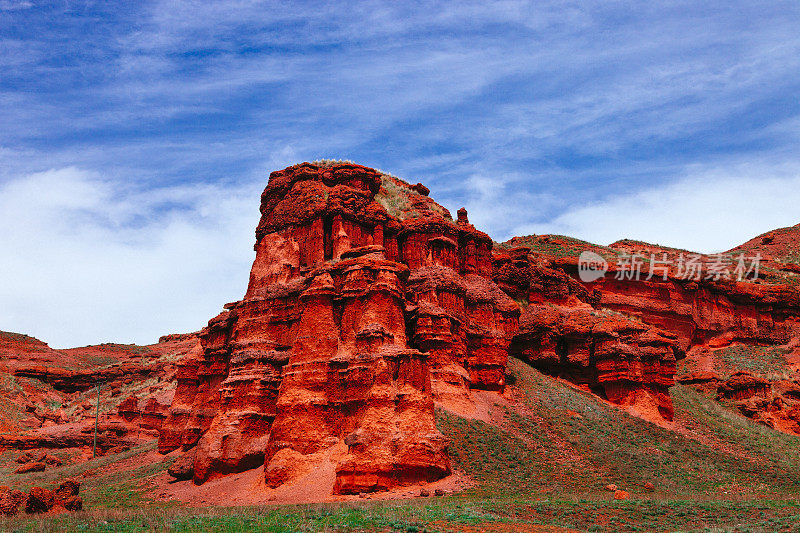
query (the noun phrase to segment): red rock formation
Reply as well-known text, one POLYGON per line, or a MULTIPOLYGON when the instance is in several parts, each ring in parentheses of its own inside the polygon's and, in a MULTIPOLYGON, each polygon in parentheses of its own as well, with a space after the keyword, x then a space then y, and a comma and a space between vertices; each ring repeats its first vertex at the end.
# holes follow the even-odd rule
POLYGON ((442 477, 450 471, 443 438, 434 427, 433 400, 469 402, 469 388, 503 390, 509 336, 517 329, 518 306, 492 282, 492 240, 469 224, 464 213, 455 224, 447 211, 427 197, 428 190, 355 164, 320 166, 305 163, 272 174, 261 200, 261 218, 256 233, 256 255, 244 300, 232 303, 201 332, 201 347, 178 364, 176 392, 158 444, 163 453, 180 447, 195 454, 191 472, 196 483, 230 472, 251 468, 265 461, 266 482, 273 487, 299 477, 325 462, 335 463, 334 493, 374 491, 442 477))
POLYGON ((706 371, 698 371, 680 377, 680 383, 691 386, 708 394, 715 394, 717 399, 731 403, 744 415, 766 426, 785 432, 800 435, 800 383, 787 379, 777 379, 771 380, 747 371, 737 371, 726 379, 721 379, 717 374, 706 371))
POLYGON ((719 385, 717 390, 719 397, 737 400, 745 400, 757 396, 766 397, 770 391, 770 382, 766 379, 755 376, 748 372, 742 371, 734 373, 730 378, 719 385))
MULTIPOLYGON (((771 262, 786 259, 768 256, 759 271, 759 279, 737 281, 736 276, 708 279, 709 266, 716 258, 651 244, 625 240, 603 247, 564 237, 546 235, 515 238, 505 244, 510 247, 524 245, 539 261, 565 273, 578 281, 578 259, 581 251, 593 251, 608 260, 608 272, 600 279, 584 284, 587 290, 597 292, 597 305, 637 317, 645 322, 676 334, 682 350, 687 351, 693 346, 711 342, 723 336, 728 342, 733 340, 777 344, 785 343, 798 334, 797 318, 800 314, 800 293, 790 276, 770 266, 771 262), (703 269, 700 279, 688 278, 678 265, 691 256, 698 256, 703 269), (624 257, 619 254, 638 254, 643 259, 640 276, 626 275, 624 257), (667 260, 666 268, 655 261, 650 277, 650 261, 653 257, 657 261, 667 260)), ((744 245, 729 253, 754 253, 760 251, 744 245)), ((796 235, 796 228, 788 228, 780 235, 796 235)), ((734 254, 731 271, 738 256, 734 254)))
POLYGON ((494 280, 505 292, 524 303, 518 331, 514 334, 510 349, 511 354, 552 375, 560 376, 595 392, 617 404, 636 407, 640 414, 672 419, 673 407, 667 389, 674 384, 675 360, 683 356, 675 335, 615 312, 598 309, 602 295, 597 289, 590 290, 561 270, 551 267, 549 262, 533 255, 527 248, 519 247, 494 253, 494 280))
POLYGON ((667 389, 674 384, 675 362, 681 355, 673 335, 620 314, 583 307, 561 307, 545 304, 532 304, 524 309, 518 334, 514 337, 510 349, 511 354, 550 374, 565 378, 599 394, 617 404, 635 406, 640 409, 653 407, 664 419, 671 420, 673 415, 672 403, 667 389))
POLYGON ((108 344, 61 350, 53 350, 39 340, 20 334, 0 332, 0 377, 11 380, 19 386, 0 389, 0 398, 9 408, 0 413, 0 432, 0 441, 23 444, 31 442, 72 443, 82 440, 80 434, 86 423, 93 422, 96 411, 96 395, 79 394, 100 385, 100 415, 102 420, 115 420, 118 406, 122 403, 122 411, 129 410, 124 417, 145 432, 157 430, 171 401, 173 375, 175 371, 174 359, 189 351, 193 345, 199 345, 199 337, 195 334, 169 336, 157 344, 148 346, 108 344), (123 401, 134 389, 143 398, 142 405, 134 407, 123 401))
MULTIPOLYGON (((117 414, 124 420, 129 423, 138 425, 141 428, 151 430, 160 430, 167 415, 170 407, 169 403, 161 403, 156 396, 151 396, 145 400, 139 400, 135 395, 131 395, 123 401, 117 406, 117 414)), ((171 395, 168 394, 169 399, 171 403, 171 395)))
POLYGON ((11 489, 5 485, 0 488, 0 512, 7 516, 12 516, 16 514, 21 506, 25 503, 27 496, 21 490, 15 489, 11 489))
MULTIPOLYGON (((601 305, 639 318, 645 322, 667 330, 676 335, 680 349, 688 353, 688 361, 695 363, 713 357, 708 351, 732 345, 796 345, 800 340, 800 290, 783 267, 785 259, 778 254, 787 250, 788 235, 796 236, 797 227, 776 230, 781 242, 756 244, 757 238, 731 251, 731 253, 765 253, 758 280, 714 279, 704 275, 699 279, 683 279, 675 265, 677 256, 688 252, 628 241, 611 244, 611 249, 632 253, 665 255, 672 263, 665 276, 657 275, 648 280, 644 273, 639 280, 619 276, 620 264, 612 260, 607 274, 600 280, 585 284, 601 293, 601 305)), ((736 373, 725 380, 707 370, 698 371, 681 377, 681 382, 733 402, 745 416, 781 431, 800 434, 800 406, 790 391, 798 385, 789 380, 775 381, 744 372, 736 373)), ((556 261, 568 272, 577 276, 574 259, 556 261)), ((700 256, 706 268, 712 257, 700 256)))
POLYGON ((79 495, 80 489, 80 482, 73 480, 65 480, 59 484, 58 488, 54 491, 56 504, 60 504, 62 505, 70 499, 79 495))
POLYGON ((82 510, 83 504, 82 500, 79 495, 80 483, 72 480, 66 480, 60 484, 55 491, 38 487, 33 487, 28 495, 17 489, 11 489, 6 486, 0 487, 0 512, 7 516, 14 516, 23 507, 25 511, 30 514, 49 512, 53 513, 58 512, 82 510))
POLYGON ((761 266, 758 280, 714 279, 707 278, 708 268, 714 257, 632 241, 620 241, 605 248, 578 241, 560 240, 556 249, 552 249, 553 241, 546 236, 513 239, 508 244, 524 244, 544 261, 578 280, 578 257, 582 250, 594 251, 608 259, 608 272, 600 279, 584 284, 587 290, 598 292, 598 305, 638 317, 644 321, 678 335, 681 348, 686 351, 694 345, 710 342, 723 335, 729 341, 734 340, 779 344, 785 343, 798 332, 797 318, 800 314, 800 291, 786 277, 770 267, 761 266), (679 267, 682 255, 684 259, 697 254, 704 269, 699 280, 694 275, 688 280, 679 267), (624 259, 617 254, 639 254, 644 260, 639 277, 626 275, 624 259), (649 263, 652 254, 656 261, 668 261, 666 268, 654 263, 651 277, 649 263))
POLYGON ((55 503, 55 496, 53 491, 39 487, 33 487, 28 495, 25 506, 25 511, 28 513, 40 513, 48 511, 52 508, 55 503))
POLYGON ((613 271, 604 278, 589 285, 602 293, 602 306, 636 316, 647 322, 671 331, 678 335, 683 349, 688 350, 691 346, 708 342, 724 334, 731 340, 743 340, 781 344, 786 343, 797 329, 796 317, 800 312, 800 302, 797 291, 789 287, 777 285, 763 285, 741 282, 718 283, 707 281, 697 282, 677 279, 630 280, 615 280, 613 271))
MULTIPOLYGON (((198 343, 198 336, 190 335, 169 339, 159 344, 145 347, 130 345, 109 344, 64 350, 53 350, 38 340, 20 334, 0 333, 0 351, 10 354, 0 369, 0 376, 19 385, 0 389, 0 397, 9 408, 0 413, 0 445, 18 449, 73 449, 79 453, 69 456, 76 460, 83 455, 81 451, 94 445, 94 422, 97 411, 97 397, 94 390, 88 395, 79 392, 100 382, 100 418, 97 450, 100 454, 129 447, 137 442, 153 437, 166 413, 171 400, 173 359, 188 351, 190 346, 198 343), (123 401, 127 392, 135 389, 145 398, 139 406, 136 401, 123 401), (117 416, 120 403, 122 416, 117 416)), ((54 465, 59 459, 49 455, 42 460, 54 465)))
MULTIPOLYGON (((604 247, 560 236, 534 236, 514 238, 505 245, 506 249, 495 251, 495 282, 516 299, 570 308, 585 305, 617 311, 674 335, 677 341, 673 351, 678 358, 686 351, 690 361, 703 360, 706 350, 735 343, 750 345, 783 345, 800 341, 800 291, 791 277, 795 275, 789 263, 792 248, 796 247, 798 226, 771 232, 732 250, 731 269, 739 253, 761 253, 763 258, 758 279, 737 280, 734 275, 717 279, 708 276, 708 267, 716 258, 651 244, 626 240, 604 247), (584 250, 593 252, 608 260, 608 270, 603 278, 590 282, 581 282, 578 273, 578 257, 584 250), (704 269, 699 279, 688 279, 678 266, 690 256, 697 256, 704 269), (643 260, 639 277, 625 271, 624 254, 638 254, 643 260), (665 269, 655 262, 651 277, 649 262, 653 259, 668 261, 665 269)), ((682 381, 710 393, 715 393, 719 382, 701 371, 690 376, 683 376, 682 381)), ((771 403, 773 412, 788 413, 786 408, 777 410, 771 403)), ((785 398, 781 401, 784 406, 793 402, 785 398)), ((752 405, 741 410, 752 412, 752 405)), ((768 420, 775 420, 777 415, 769 415, 768 420)))
POLYGON ((20 474, 32 472, 40 472, 46 469, 46 462, 29 462, 17 468, 13 473, 20 474))
MULTIPOLYGON (((159 431, 159 451, 183 450, 169 473, 196 483, 263 464, 266 483, 273 488, 313 472, 327 472, 332 493, 366 492, 440 478, 449 472, 446 443, 434 426, 434 403, 462 412, 472 409, 471 389, 503 391, 508 353, 550 374, 564 378, 643 415, 671 419, 673 410, 668 390, 673 383, 676 362, 687 351, 739 341, 756 344, 797 342, 800 293, 788 280, 800 269, 790 262, 789 237, 779 231, 741 249, 769 251, 770 266, 762 283, 721 280, 683 280, 672 270, 648 280, 620 277, 619 252, 675 256, 685 251, 623 240, 606 248, 560 236, 521 237, 496 250, 491 239, 470 224, 466 210, 459 208, 457 220, 428 196, 429 190, 356 164, 301 164, 273 173, 261 197, 261 218, 256 229, 255 257, 244 299, 231 303, 197 335, 167 335, 151 346, 103 345, 57 351, 30 337, 0 332, 0 373, 16 376, 24 388, 18 399, 22 412, 0 420, 0 444, 21 448, 86 445, 94 403, 76 394, 106 380, 100 405, 111 405, 111 424, 101 424, 100 451, 128 445, 131 435, 159 431), (579 282, 578 253, 590 250, 609 260, 609 274, 594 283, 579 282), (42 390, 63 409, 44 409, 42 390), (25 400, 32 391, 39 401, 25 400), (21 427, 33 430, 18 436, 21 427)), ((690 383, 737 405, 744 414, 779 429, 800 432, 800 395, 796 382, 734 376, 728 379, 700 371, 684 378, 690 383)))

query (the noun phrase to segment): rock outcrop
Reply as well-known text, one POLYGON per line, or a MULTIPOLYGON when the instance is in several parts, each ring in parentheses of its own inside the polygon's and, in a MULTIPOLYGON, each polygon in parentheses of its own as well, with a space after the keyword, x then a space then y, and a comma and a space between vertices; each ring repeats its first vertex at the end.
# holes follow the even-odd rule
POLYGON ((29 514, 52 513, 83 510, 83 501, 79 495, 80 483, 73 480, 65 480, 54 490, 35 486, 31 488, 28 495, 17 489, 11 489, 6 486, 0 487, 0 511, 3 515, 12 516, 23 510, 29 514))
MULTIPOLYGON (((710 366, 696 363, 713 359, 709 352, 730 345, 759 346, 795 346, 800 340, 800 295, 792 269, 786 270, 791 241, 796 241, 798 227, 776 230, 736 248, 722 256, 709 256, 625 239, 605 247, 561 236, 515 237, 495 252, 495 281, 510 295, 539 307, 523 308, 520 331, 512 344, 512 352, 545 371, 584 384, 617 403, 628 404, 632 398, 655 398, 662 416, 669 419, 672 406, 666 391, 673 382, 676 361, 688 357, 686 367, 697 367, 682 374, 681 381, 713 396, 737 402, 742 413, 777 429, 794 432, 794 399, 782 393, 786 386, 770 385, 770 392, 754 396, 760 400, 735 399, 729 394, 750 394, 741 392, 716 393, 724 380, 710 366), (613 325, 609 353, 616 369, 628 367, 627 376, 613 371, 606 376, 618 385, 595 386, 604 380, 602 366, 592 350, 598 346, 594 336, 595 328, 605 329, 601 322, 613 325), (594 281, 581 281, 578 258, 583 251, 592 252, 607 262, 605 274, 594 281), (739 253, 762 254, 758 278, 737 275, 735 270, 739 253), (576 371, 572 349, 583 353, 583 372, 576 371), (719 260, 727 270, 717 277, 710 269, 719 260), (640 265, 633 269, 630 257, 639 257, 640 265), (695 261, 696 271, 689 273, 688 259, 695 261), (618 317, 608 323, 609 312, 618 317), (618 392, 633 389, 634 394, 618 392), (622 325, 639 323, 635 328, 622 325)), ((795 384, 793 377, 787 373, 784 381, 795 384)), ((753 353, 755 361, 762 355, 753 353)))
MULTIPOLYGON (((0 374, 16 380, 20 387, 1 391, 0 398, 17 410, 0 419, 0 445, 19 449, 76 448, 87 454, 98 400, 86 392, 101 383, 99 453, 118 451, 158 433, 160 453, 182 452, 168 471, 174 478, 198 483, 263 465, 265 485, 276 488, 309 476, 335 494, 365 493, 439 479, 450 472, 446 441, 435 427, 434 405, 467 415, 475 411, 473 390, 503 391, 509 354, 653 421, 671 420, 674 413, 668 389, 675 383, 676 361, 685 367, 680 379, 770 427, 800 434, 800 358, 800 293, 795 284, 800 267, 792 261, 798 227, 770 232, 731 251, 763 252, 766 260, 759 280, 681 276, 674 263, 689 252, 628 240, 604 247, 560 236, 521 236, 499 246, 471 224, 463 207, 454 222, 448 210, 429 198, 429 189, 353 163, 303 163, 272 173, 262 196, 254 249, 256 253, 243 299, 230 303, 197 334, 167 335, 148 347, 109 344, 57 351, 29 336, 0 332, 0 374), (787 369, 767 375, 706 364, 717 350, 732 345, 785 347, 787 369), (670 261, 671 266, 648 276, 646 261, 641 276, 623 276, 625 254, 670 261), (579 253, 589 250, 607 262, 607 274, 594 281, 580 280, 579 253)), ((20 469, 39 469, 38 455, 29 454, 20 469)), ((0 507, 14 507, 10 494, 0 494, 0 507)), ((44 492, 30 504, 36 509, 49 496, 44 492)))
POLYGON ((110 344, 55 350, 35 338, 15 333, 0 332, 0 380, 9 385, 0 389, 0 399, 5 407, 0 414, 0 447, 27 451, 17 457, 17 461, 24 464, 16 469, 22 476, 25 472, 52 468, 64 462, 71 463, 82 462, 97 454, 117 453, 156 437, 171 403, 174 386, 175 361, 200 342, 196 334, 170 336, 151 346, 110 344), (98 436, 94 439, 95 419, 98 415, 98 436), (46 452, 52 450, 64 451, 58 456, 46 452))
POLYGON ((374 491, 439 478, 450 473, 445 441, 434 424, 434 401, 469 402, 469 389, 503 390, 509 335, 517 329, 519 306, 492 282, 492 239, 469 224, 464 213, 455 223, 446 210, 427 197, 427 189, 355 164, 317 165, 305 163, 272 174, 261 199, 261 219, 256 231, 256 256, 244 300, 229 304, 201 333, 201 347, 177 364, 177 389, 158 444, 163 453, 180 448, 194 455, 191 469, 182 464, 180 476, 191 470, 195 483, 264 463, 266 483, 275 488, 326 464, 333 465, 332 492, 344 494, 374 491))
POLYGON ((782 346, 772 347, 735 344, 710 350, 701 348, 691 353, 677 379, 682 384, 690 386, 707 395, 738 409, 740 413, 759 423, 780 431, 800 435, 800 379, 797 375, 796 356, 790 347, 782 346), (700 365, 713 369, 689 371, 691 367, 700 365))
MULTIPOLYGON (((164 453, 180 448, 187 454, 174 470, 177 477, 191 476, 195 483, 264 464, 265 482, 275 488, 331 463, 333 493, 367 492, 440 477, 449 473, 444 441, 433 423, 434 403, 463 413, 472 407, 471 389, 503 391, 509 353, 646 417, 670 420, 674 414, 668 388, 673 385, 677 362, 693 347, 722 336, 779 343, 792 337, 798 308, 797 292, 782 285, 723 280, 683 282, 673 272, 651 279, 616 279, 620 255, 644 244, 624 241, 607 248, 559 237, 518 238, 496 249, 490 238, 470 224, 466 210, 460 209, 456 221, 428 196, 428 190, 357 164, 301 164, 273 173, 261 198, 261 218, 256 231, 255 257, 245 298, 229 304, 200 334, 201 344, 177 364, 175 396, 161 427, 159 449, 164 453), (593 284, 578 280, 578 256, 582 248, 608 258, 610 273, 593 284)), ((123 416, 137 417, 132 401, 123 416)), ((646 245, 653 254, 663 248, 646 245)))
POLYGON ((758 376, 746 371, 738 371, 726 380, 719 382, 716 389, 717 398, 722 401, 730 402, 744 415, 768 427, 789 433, 800 435, 800 385, 797 381, 786 379, 779 379, 774 381, 758 376))
POLYGON ((634 407, 644 416, 652 416, 672 420, 673 409, 668 390, 674 383, 675 361, 684 356, 676 335, 620 313, 599 308, 603 294, 596 289, 589 289, 562 271, 530 253, 524 246, 496 252, 494 280, 502 289, 522 302, 522 313, 518 331, 514 333, 510 347, 510 353, 549 374, 564 378, 598 394, 616 404, 634 407))

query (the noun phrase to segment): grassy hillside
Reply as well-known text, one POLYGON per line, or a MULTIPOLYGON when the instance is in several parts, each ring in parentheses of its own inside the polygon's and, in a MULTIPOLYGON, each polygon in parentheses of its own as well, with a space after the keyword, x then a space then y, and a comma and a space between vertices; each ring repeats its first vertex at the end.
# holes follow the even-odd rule
POLYGON ((445 411, 437 411, 438 426, 451 440, 450 452, 453 466, 471 475, 479 484, 464 493, 447 497, 397 501, 372 501, 280 507, 214 508, 193 509, 149 502, 146 494, 147 478, 165 465, 139 465, 128 473, 111 472, 100 481, 87 483, 87 499, 95 510, 66 517, 48 517, 33 521, 17 519, 0 522, 0 529, 39 531, 355 531, 745 531, 796 531, 800 522, 800 505, 796 499, 800 480, 800 439, 765 428, 729 411, 687 387, 672 388, 677 420, 673 428, 662 428, 632 416, 589 395, 550 378, 514 359, 508 367, 516 382, 515 402, 495 407, 491 423, 463 419, 445 411), (604 486, 611 482, 632 493, 630 501, 614 501, 604 486), (643 488, 648 481, 656 485, 653 492, 643 488))
POLYGON ((671 389, 676 411, 675 431, 662 428, 609 405, 588 394, 551 379, 517 360, 510 360, 509 368, 523 396, 522 405, 503 409, 503 421, 499 428, 479 421, 461 419, 445 412, 439 412, 439 428, 452 440, 451 453, 455 466, 471 473, 480 483, 475 494, 530 494, 549 495, 565 493, 584 495, 601 492, 606 484, 613 483, 634 494, 645 495, 644 483, 653 483, 659 497, 725 497, 732 494, 777 497, 796 496, 800 490, 800 438, 771 430, 725 409, 715 402, 687 387, 678 386, 671 389))

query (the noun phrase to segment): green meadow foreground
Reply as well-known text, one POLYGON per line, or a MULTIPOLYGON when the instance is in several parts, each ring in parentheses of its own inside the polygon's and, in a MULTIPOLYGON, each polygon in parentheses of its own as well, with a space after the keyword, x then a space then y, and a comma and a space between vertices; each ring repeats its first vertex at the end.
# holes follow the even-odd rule
POLYGON ((19 531, 519 531, 800 531, 800 438, 763 427, 690 388, 676 385, 671 391, 676 410, 675 422, 663 428, 645 421, 573 387, 545 376, 514 358, 509 363, 510 390, 493 407, 488 421, 468 420, 438 409, 437 426, 451 441, 449 452, 455 469, 471 476, 476 485, 460 493, 445 496, 396 500, 357 499, 346 502, 285 506, 191 508, 177 503, 158 500, 156 480, 171 462, 137 464, 135 457, 152 451, 154 443, 84 463, 31 474, 11 475, 9 467, 0 471, 0 483, 25 487, 67 477, 81 477, 85 511, 68 515, 31 517, 21 516, 0 522, 2 530, 19 531), (630 500, 614 501, 608 483, 630 492, 630 500))

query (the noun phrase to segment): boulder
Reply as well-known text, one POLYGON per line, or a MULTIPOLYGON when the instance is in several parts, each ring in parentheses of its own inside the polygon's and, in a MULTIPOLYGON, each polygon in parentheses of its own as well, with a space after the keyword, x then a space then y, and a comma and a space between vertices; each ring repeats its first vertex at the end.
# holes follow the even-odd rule
POLYGON ((20 474, 31 472, 40 472, 45 470, 46 466, 46 462, 30 462, 24 464, 15 470, 15 473, 20 474))
POLYGON ((72 496, 63 502, 63 506, 69 511, 79 511, 83 509, 82 497, 78 496, 72 496))
POLYGON ((39 487, 32 487, 26 501, 25 511, 30 514, 47 512, 55 505, 55 494, 50 490, 39 487))
POLYGON ((192 479, 194 472, 194 465, 196 452, 195 448, 179 456, 170 466, 166 472, 178 481, 192 479))
POLYGON ((64 502, 70 498, 79 494, 80 490, 80 482, 73 480, 64 480, 58 487, 55 491, 56 500, 60 502, 64 502))
POLYGON ((16 457, 15 462, 22 464, 30 462, 33 460, 33 456, 30 452, 26 452, 16 457))
POLYGON ((17 490, 12 490, 7 487, 0 487, 0 512, 7 516, 15 515, 18 511, 25 498, 25 494, 17 490))

